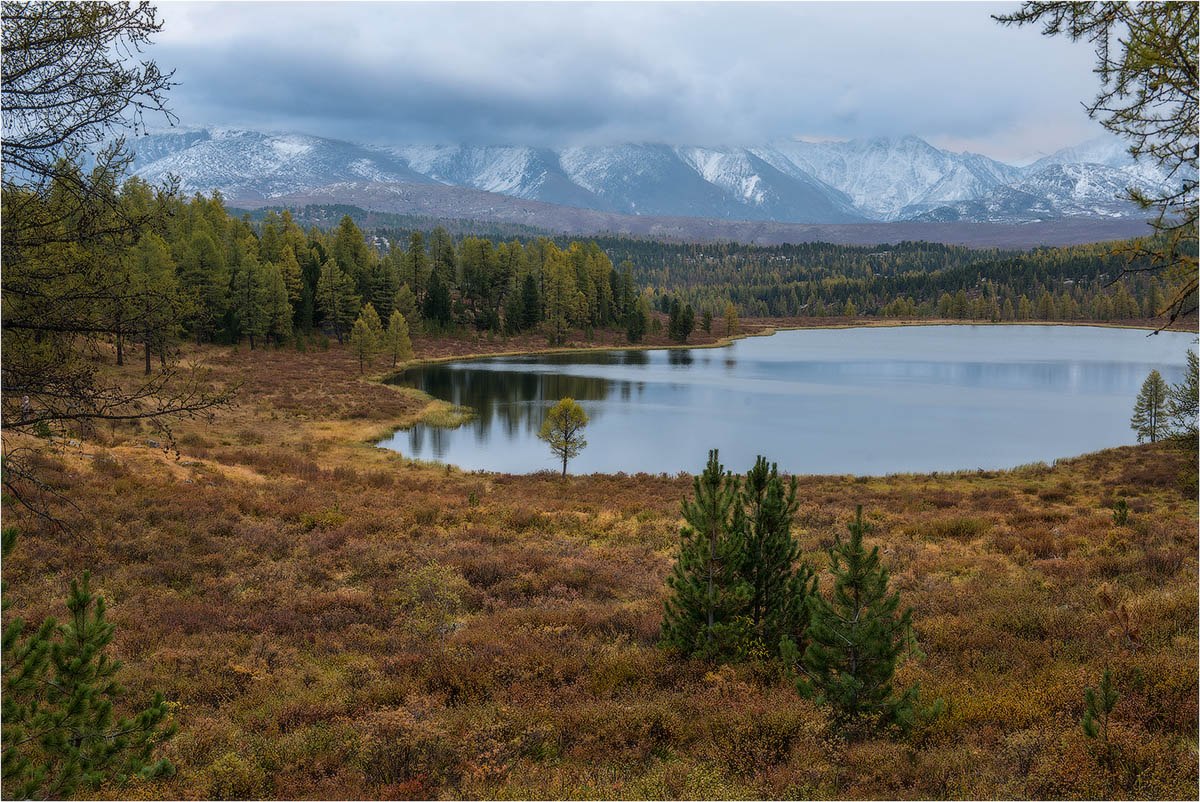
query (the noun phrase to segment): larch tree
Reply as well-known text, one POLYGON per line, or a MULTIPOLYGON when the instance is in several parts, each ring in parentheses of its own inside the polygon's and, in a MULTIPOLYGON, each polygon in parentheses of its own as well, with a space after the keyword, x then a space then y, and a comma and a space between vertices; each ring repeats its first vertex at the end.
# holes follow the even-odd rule
POLYGON ((351 348, 360 361, 360 373, 364 372, 365 366, 379 350, 381 345, 381 325, 372 305, 368 303, 363 307, 362 311, 354 323, 349 338, 351 348))
POLYGON ((1133 414, 1130 421, 1131 428, 1136 432, 1138 443, 1148 441, 1152 443, 1156 442, 1169 432, 1167 408, 1169 392, 1168 385, 1157 370, 1152 370, 1146 378, 1136 399, 1133 414))
POLYGON ((265 267, 263 302, 265 321, 263 332, 265 336, 272 338, 278 346, 291 337, 293 329, 293 308, 290 302, 286 279, 281 263, 269 263, 265 267))
POLYGON ((562 477, 565 479, 568 461, 578 455, 588 444, 582 432, 588 423, 588 414, 571 398, 563 398, 549 410, 539 432, 538 437, 547 443, 555 456, 562 460, 562 477))
POLYGON ((544 289, 543 296, 547 334, 551 344, 562 345, 580 309, 579 294, 576 283, 575 271, 560 250, 552 246, 547 252, 544 267, 544 289))
POLYGON ((233 270, 232 287, 232 309, 235 315, 240 333, 248 337, 251 350, 256 348, 256 338, 265 335, 267 328, 266 287, 266 273, 257 254, 257 244, 251 236, 239 243, 238 252, 238 260, 233 270))
POLYGON ((1198 427, 1198 412, 1200 412, 1200 387, 1198 387, 1198 363, 1197 350, 1187 350, 1187 364, 1183 380, 1170 388, 1167 409, 1172 434, 1190 444, 1194 449, 1197 445, 1198 427))
POLYGON ((406 320, 402 313, 398 310, 392 312, 385 335, 385 347, 387 352, 392 358, 392 367, 396 366, 399 361, 407 361, 413 359, 413 349, 406 320))
POLYGON ((724 315, 726 332, 726 336, 731 336, 738 333, 739 325, 738 316, 736 308, 731 301, 727 301, 724 308, 724 315))
POLYGON ((345 335, 349 330, 359 310, 359 298, 355 292, 354 282, 352 278, 339 268, 335 260, 327 259, 322 266, 316 289, 316 308, 321 312, 324 321, 333 331, 339 343, 343 344, 345 335))
POLYGON ((228 392, 208 390, 203 377, 170 361, 137 385, 114 381, 98 370, 94 354, 136 333, 125 320, 105 315, 105 310, 138 308, 142 301, 127 274, 114 268, 142 235, 165 226, 171 186, 134 208, 115 190, 133 157, 124 146, 124 133, 145 131, 144 114, 161 115, 169 122, 175 119, 165 104, 172 77, 143 54, 162 25, 150 3, 2 3, 0 103, 4 115, 0 203, 3 210, 2 377, 4 488, 11 499, 49 515, 41 499, 59 495, 39 477, 33 449, 9 438, 9 433, 45 431, 86 435, 99 421, 144 420, 166 432, 173 418, 202 415, 228 400, 228 392), (80 167, 86 157, 93 166, 86 172, 80 167))
POLYGON ((1138 242, 1126 251, 1131 258, 1148 257, 1150 266, 1131 270, 1162 270, 1174 287, 1165 305, 1169 323, 1197 309, 1197 237, 1199 206, 1197 168, 1200 155, 1200 123, 1197 61, 1196 56, 1200 39, 1200 8, 1194 3, 1172 2, 1142 3, 1106 2, 1024 2, 1017 12, 993 18, 1006 25, 1039 25, 1046 36, 1065 35, 1073 41, 1087 41, 1095 47, 1099 92, 1086 109, 1089 116, 1129 143, 1129 153, 1139 162, 1155 165, 1169 177, 1161 192, 1151 193, 1130 189, 1129 199, 1157 213, 1151 227, 1158 236, 1138 242))

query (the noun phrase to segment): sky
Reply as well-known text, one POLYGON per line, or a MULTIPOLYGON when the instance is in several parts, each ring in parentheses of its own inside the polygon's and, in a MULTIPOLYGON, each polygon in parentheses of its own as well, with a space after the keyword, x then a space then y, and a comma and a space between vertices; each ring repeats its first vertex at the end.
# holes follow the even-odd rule
POLYGON ((273 132, 298 132, 371 144, 513 144, 552 147, 643 142, 715 146, 759 145, 788 139, 839 139, 913 134, 953 151, 969 150, 1019 165, 1102 134, 1081 107, 1098 89, 1090 46, 998 24, 989 15, 1014 10, 1018 4, 981 2, 671 3, 164 2, 158 8, 165 25, 148 54, 164 69, 176 69, 171 105, 183 126, 244 127, 273 132))

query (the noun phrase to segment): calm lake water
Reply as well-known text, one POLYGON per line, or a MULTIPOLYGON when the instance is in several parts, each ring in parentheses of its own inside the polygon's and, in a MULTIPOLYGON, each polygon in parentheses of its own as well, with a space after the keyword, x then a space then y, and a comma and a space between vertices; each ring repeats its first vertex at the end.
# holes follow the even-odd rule
POLYGON ((477 418, 456 430, 418 425, 378 444, 413 458, 446 462, 466 469, 518 473, 557 469, 547 445, 536 437, 547 409, 563 397, 575 397, 589 415, 586 450, 569 464, 570 473, 700 471, 710 448, 719 448, 726 468, 744 472, 761 453, 789 472, 874 475, 899 472, 1011 467, 1137 442, 1128 424, 1136 395, 1150 370, 1157 368, 1170 384, 1181 380, 1186 350, 1197 342, 1192 334, 1082 327, 959 325, 792 331, 741 340, 723 349, 628 351, 492 358, 413 368, 393 380, 477 411, 477 418))

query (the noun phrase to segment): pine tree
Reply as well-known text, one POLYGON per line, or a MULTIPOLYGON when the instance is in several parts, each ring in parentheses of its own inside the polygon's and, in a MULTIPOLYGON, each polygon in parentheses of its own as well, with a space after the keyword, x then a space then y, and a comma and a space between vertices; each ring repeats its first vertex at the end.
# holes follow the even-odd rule
POLYGON ((413 358, 413 349, 406 320, 399 310, 392 312, 385 335, 385 349, 392 358, 392 367, 394 368, 399 360, 407 361, 413 358))
MULTIPOLYGON (((80 582, 72 582, 67 605, 71 618, 63 625, 50 617, 29 631, 21 618, 10 618, 3 631, 2 686, 2 776, 5 798, 65 799, 82 790, 94 792, 107 782, 120 789, 132 778, 151 779, 173 775, 174 768, 166 759, 152 759, 155 748, 174 734, 174 726, 167 723, 170 707, 160 694, 156 694, 148 707, 130 717, 116 718, 114 708, 125 692, 115 680, 122 664, 111 660, 104 651, 113 638, 114 626, 107 622, 105 600, 91 593, 89 575, 85 572, 80 582)), ((16 530, 8 529, 3 532, 3 551, 7 558, 16 538, 16 530)))
POLYGON ((521 330, 530 330, 536 327, 541 318, 541 301, 538 291, 537 280, 531 271, 525 275, 520 295, 521 299, 521 306, 523 314, 520 323, 521 330))
POLYGON ((450 292, 443 281, 439 272, 435 270, 430 277, 423 310, 423 317, 435 326, 440 327, 447 327, 451 321, 451 301, 450 292))
POLYGON ((726 336, 731 336, 738 332, 739 325, 738 316, 736 308, 731 301, 727 301, 724 310, 724 316, 726 327, 726 336))
POLYGON ((795 478, 785 485, 776 465, 759 456, 742 483, 738 509, 735 515, 735 528, 740 529, 739 539, 741 546, 739 573, 750 589, 748 616, 759 641, 769 653, 778 655, 784 638, 803 648, 808 619, 807 598, 815 589, 816 582, 812 569, 799 560, 800 548, 790 532, 797 508, 795 478))
POLYGON ((704 473, 694 479, 694 498, 683 502, 682 513, 686 523, 680 531, 680 550, 668 582, 672 594, 666 602, 662 634, 663 643, 686 654, 708 659, 741 655, 753 628, 744 613, 751 591, 740 575, 743 546, 734 522, 739 500, 738 480, 723 470, 716 450, 711 450, 704 473))
POLYGON ((911 610, 899 611, 899 593, 888 593, 889 571, 881 565, 877 546, 867 552, 862 539, 868 528, 859 505, 854 521, 849 525, 850 540, 839 537, 829 551, 830 569, 835 579, 831 601, 816 593, 809 595, 809 642, 800 664, 802 677, 798 684, 801 693, 833 707, 835 724, 850 731, 871 722, 895 724, 904 729, 912 722, 917 686, 896 692, 892 684, 895 668, 912 644, 911 610))
POLYGON ((1082 721, 1082 727, 1086 736, 1097 743, 1097 757, 1102 766, 1111 770, 1115 768, 1116 760, 1116 751, 1109 738, 1109 726, 1111 714, 1120 696, 1112 686, 1110 670, 1105 669, 1098 688, 1085 688, 1085 709, 1082 721))
POLYGON ((1138 442, 1148 441, 1154 443, 1168 432, 1167 411, 1168 387, 1158 370, 1152 370, 1143 384, 1135 402, 1134 412, 1130 422, 1130 427, 1136 431, 1138 442))

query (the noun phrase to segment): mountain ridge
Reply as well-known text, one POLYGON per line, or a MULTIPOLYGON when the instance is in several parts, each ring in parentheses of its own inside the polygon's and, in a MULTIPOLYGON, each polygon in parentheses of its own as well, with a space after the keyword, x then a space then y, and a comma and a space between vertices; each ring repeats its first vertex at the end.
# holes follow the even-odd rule
POLYGON ((304 193, 363 182, 449 186, 592 211, 637 216, 707 218, 717 220, 809 224, 848 224, 878 222, 961 222, 1026 223, 1071 218, 1142 219, 1146 214, 1122 196, 1129 186, 1148 192, 1160 192, 1167 181, 1152 166, 1136 163, 1112 142, 1094 140, 1047 156, 1025 167, 1012 166, 979 154, 949 152, 914 136, 816 143, 791 141, 753 147, 708 147, 655 143, 555 148, 520 146, 419 145, 371 146, 297 133, 265 133, 243 129, 207 128, 141 136, 129 143, 135 154, 134 173, 153 182, 175 174, 185 191, 219 191, 233 201, 261 201, 304 193))

